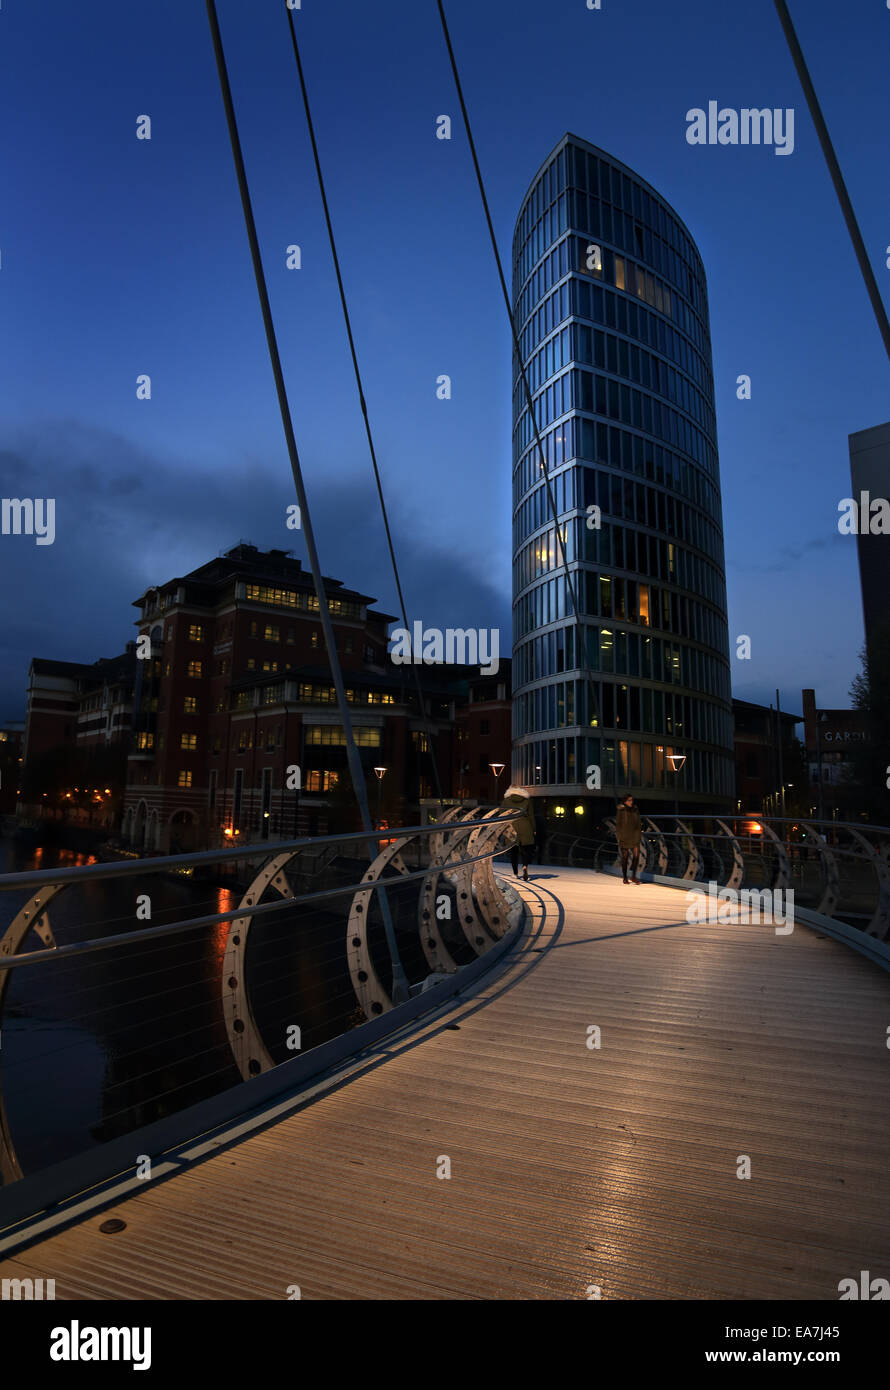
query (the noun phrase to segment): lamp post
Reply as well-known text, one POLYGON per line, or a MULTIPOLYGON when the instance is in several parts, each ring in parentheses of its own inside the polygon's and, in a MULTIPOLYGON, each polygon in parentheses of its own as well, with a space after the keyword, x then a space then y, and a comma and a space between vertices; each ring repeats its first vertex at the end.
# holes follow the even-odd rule
POLYGON ((491 762, 489 765, 493 773, 494 783, 494 803, 498 804, 498 780, 505 767, 505 763, 499 763, 491 762))
POLYGON ((381 807, 382 781, 388 769, 384 766, 375 766, 373 770, 377 778, 378 786, 376 813, 377 828, 380 828, 379 824, 381 807))
POLYGON ((674 773, 678 775, 675 781, 675 817, 678 817, 679 812, 678 789, 678 776, 687 759, 687 755, 673 754, 668 754, 667 759, 671 763, 674 773))

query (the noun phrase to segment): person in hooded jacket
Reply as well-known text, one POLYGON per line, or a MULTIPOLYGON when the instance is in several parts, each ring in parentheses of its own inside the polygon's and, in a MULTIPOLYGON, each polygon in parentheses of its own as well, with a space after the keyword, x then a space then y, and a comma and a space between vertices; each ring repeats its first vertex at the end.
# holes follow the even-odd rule
POLYGON ((632 854, 632 882, 639 885, 638 870, 642 828, 640 812, 632 795, 628 794, 619 805, 616 815, 616 835, 621 857, 623 880, 625 884, 629 883, 628 874, 628 859, 632 854))
POLYGON ((501 806, 501 811, 522 811, 523 815, 518 819, 510 822, 516 837, 510 846, 510 856, 514 875, 518 876, 520 853, 522 857, 524 881, 528 881, 528 865, 530 861, 535 840, 535 821, 531 800, 527 791, 521 787, 512 785, 507 788, 501 806))

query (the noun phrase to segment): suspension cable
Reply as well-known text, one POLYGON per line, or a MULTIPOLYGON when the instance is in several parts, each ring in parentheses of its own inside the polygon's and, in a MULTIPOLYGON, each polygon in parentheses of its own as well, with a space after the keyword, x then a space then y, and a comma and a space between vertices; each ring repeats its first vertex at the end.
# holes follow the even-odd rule
POLYGON ((890 323, 870 261, 828 130, 785 0, 774 0, 775 5, 809 108, 840 205, 887 353, 890 359, 890 323))
MULTIPOLYGON (((296 31, 293 8, 286 7, 294 55, 327 231, 363 419, 402 619, 406 632, 411 631, 393 541, 359 364, 328 201, 296 31)), ((441 816, 443 800, 436 756, 432 737, 429 738, 429 751, 441 816)), ((425 723, 425 705, 417 665, 412 663, 421 721, 425 723)))
MULTIPOLYGON (((544 481, 552 515, 566 583, 579 630, 576 639, 576 648, 580 646, 582 659, 578 664, 586 678, 590 704, 585 716, 585 728, 590 727, 589 722, 592 714, 600 715, 594 682, 587 655, 587 631, 577 597, 574 578, 570 571, 556 500, 548 470, 546 457, 537 422, 531 390, 503 268, 465 100, 442 1, 436 0, 458 98, 497 269, 498 276, 506 308, 529 416, 540 461, 539 465, 544 481)), ((613 753, 613 786, 616 785, 617 772, 616 761, 613 753)))
MULTIPOLYGON (((256 229, 216 9, 215 0, 205 0, 220 85, 268 347, 284 431, 319 608, 319 613, 343 726, 348 764, 364 831, 369 836, 368 851, 372 862, 377 854, 364 774, 354 737, 324 581, 319 562, 274 325, 256 229)), ((401 1002, 408 997, 408 986, 400 958, 385 890, 381 889, 380 902, 387 942, 393 967, 393 1002, 401 1002)))

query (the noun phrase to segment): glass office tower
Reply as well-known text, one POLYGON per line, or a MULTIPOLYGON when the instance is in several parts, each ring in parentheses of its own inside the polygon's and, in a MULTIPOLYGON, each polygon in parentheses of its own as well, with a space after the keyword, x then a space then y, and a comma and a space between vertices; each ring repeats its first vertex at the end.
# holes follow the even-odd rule
POLYGON ((542 466, 515 353, 513 414, 514 780, 573 805, 581 796, 613 797, 634 789, 644 802, 704 810, 730 807, 733 794, 731 698, 721 505, 706 283, 701 258, 683 223, 653 188, 618 161, 578 137, 566 134, 535 176, 519 212, 513 242, 513 302, 516 325, 571 577, 567 585, 542 466))

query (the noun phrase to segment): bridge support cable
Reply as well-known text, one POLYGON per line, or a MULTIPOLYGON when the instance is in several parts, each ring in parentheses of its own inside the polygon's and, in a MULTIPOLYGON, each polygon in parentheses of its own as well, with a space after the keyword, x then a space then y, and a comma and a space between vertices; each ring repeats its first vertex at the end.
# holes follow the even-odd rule
POLYGON ((773 0, 810 112, 834 186, 885 347, 890 359, 890 323, 880 292, 819 102, 785 0, 773 0))
MULTIPOLYGON (((397 593, 403 625, 406 631, 411 631, 394 546, 363 385, 326 190, 297 37, 293 9, 286 8, 293 50, 330 247, 345 324, 358 394, 397 593)), ((441 816, 443 807, 443 797, 431 725, 427 727, 429 734, 429 754, 441 816)), ((416 664, 412 664, 421 723, 426 724, 426 713, 419 673, 416 664)))
POLYGON ((548 498, 567 589, 578 626, 578 642, 582 651, 575 656, 578 666, 583 671, 587 685, 589 706, 585 715, 585 728, 592 727, 590 721, 594 713, 599 714, 596 691, 588 659, 584 615, 578 601, 576 585, 569 564, 554 491, 547 467, 547 462, 537 422, 530 385, 503 268, 461 82, 442 1, 436 1, 470 151, 511 331, 512 340, 539 459, 539 465, 548 498))
MULTIPOLYGON (((280 357, 254 217, 216 9, 215 0, 205 0, 219 80, 267 342, 296 493, 300 508, 309 561, 319 605, 319 613, 345 736, 347 759, 371 859, 376 858, 376 843, 364 775, 355 741, 324 581, 319 561, 280 357)), ((380 888, 381 913, 393 971, 393 998, 397 1003, 409 997, 409 989, 399 954, 385 888, 380 888)))

